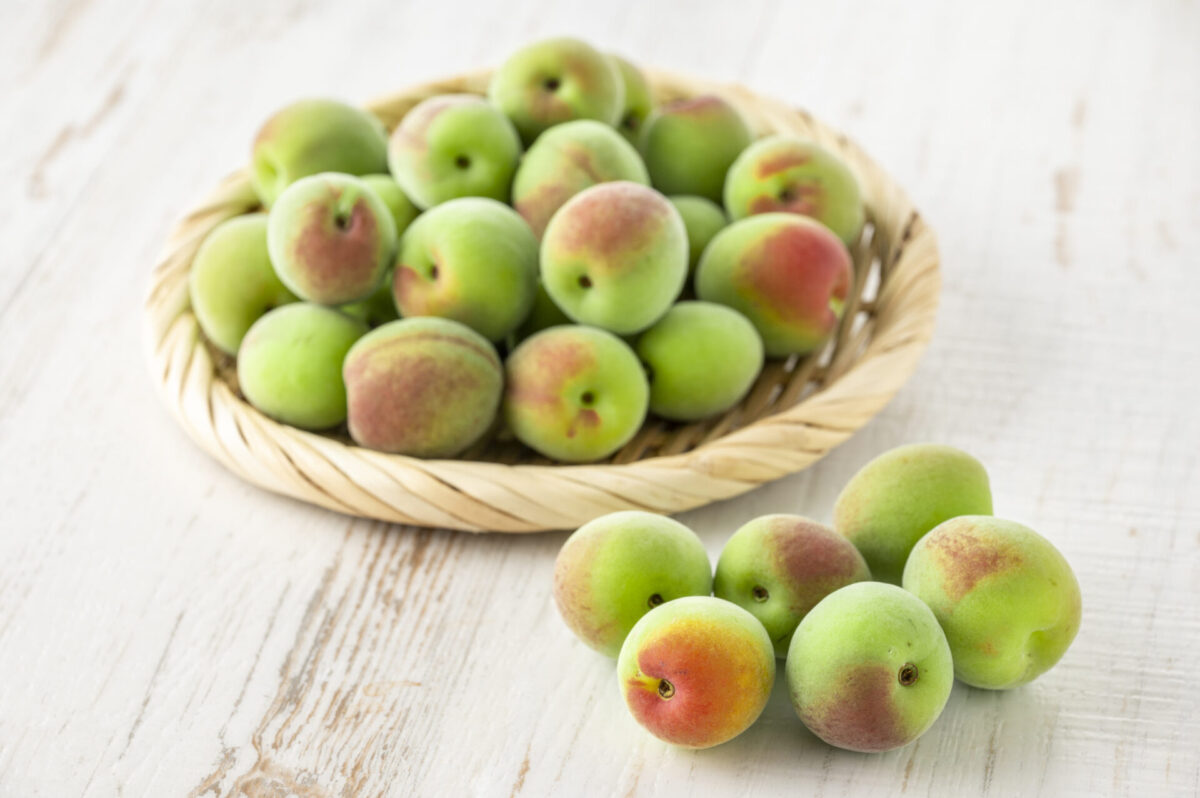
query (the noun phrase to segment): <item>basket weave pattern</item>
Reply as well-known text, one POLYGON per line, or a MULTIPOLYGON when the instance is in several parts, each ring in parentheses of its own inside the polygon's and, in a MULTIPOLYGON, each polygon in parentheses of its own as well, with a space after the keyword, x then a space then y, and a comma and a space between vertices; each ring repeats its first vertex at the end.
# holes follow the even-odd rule
MULTIPOLYGON (((195 251, 211 229, 226 219, 259 208, 245 168, 227 178, 174 228, 152 276, 144 310, 151 372, 169 409, 193 440, 237 475, 261 487, 348 514, 399 523, 474 531, 523 532, 573 528, 599 515, 628 508, 672 513, 740 494, 760 484, 806 468, 857 430, 886 404, 912 372, 932 333, 940 288, 936 239, 901 189, 854 144, 805 113, 740 88, 654 72, 647 73, 657 102, 715 92, 735 103, 757 133, 786 132, 809 138, 837 153, 860 178, 868 219, 862 239, 853 248, 855 279, 837 335, 820 353, 768 363, 751 391, 737 407, 719 417, 687 425, 650 420, 628 445, 606 462, 587 465, 554 465, 496 431, 458 460, 424 460, 372 451, 353 445, 343 431, 319 435, 277 423, 251 407, 238 393, 234 363, 207 343, 189 307, 187 276, 195 251)), ((409 89, 369 105, 390 130, 417 102, 434 95, 453 92, 486 93, 488 73, 480 72, 409 89)))

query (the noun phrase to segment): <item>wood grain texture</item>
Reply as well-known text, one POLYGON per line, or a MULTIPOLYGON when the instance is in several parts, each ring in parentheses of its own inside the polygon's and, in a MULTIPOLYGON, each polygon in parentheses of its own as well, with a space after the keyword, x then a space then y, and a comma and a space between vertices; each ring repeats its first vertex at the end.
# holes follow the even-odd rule
POLYGON ((1200 792, 1200 708, 1193 671, 1200 654, 1200 344, 1200 272, 1200 110, 1200 6, 1193 2, 910 2, 708 4, 516 0, 500 5, 132 0, 5 3, 0 51, 0 461, 0 796, 697 795, 1194 795, 1200 792), (905 441, 936 440, 964 446, 990 466, 999 513, 1038 528, 1067 554, 1084 589, 1084 627, 1063 663, 1030 686, 1005 695, 956 687, 944 716, 915 746, 877 757, 833 751, 803 731, 778 688, 762 720, 743 736, 710 752, 675 751, 642 734, 622 709, 611 665, 572 640, 548 601, 551 561, 564 536, 480 537, 367 523, 271 496, 234 478, 190 444, 159 406, 142 362, 139 309, 146 271, 175 216, 242 158, 258 121, 286 99, 315 93, 366 101, 398 86, 494 62, 528 38, 567 31, 665 68, 744 84, 810 109, 856 138, 910 193, 939 233, 945 286, 937 333, 914 378, 880 417, 815 467, 744 496, 684 515, 715 557, 729 531, 757 513, 788 510, 827 519, 837 489, 870 456, 905 441))

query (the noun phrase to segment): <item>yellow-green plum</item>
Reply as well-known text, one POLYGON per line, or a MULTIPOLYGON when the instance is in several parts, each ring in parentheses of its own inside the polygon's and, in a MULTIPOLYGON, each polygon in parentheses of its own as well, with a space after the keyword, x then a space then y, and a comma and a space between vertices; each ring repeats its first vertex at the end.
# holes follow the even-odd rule
POLYGON ((515 341, 519 342, 542 330, 561 325, 571 325, 571 321, 553 301, 546 292, 543 284, 539 282, 536 289, 531 310, 515 333, 515 341))
POLYGON ((512 202, 540 239, 553 215, 572 197, 585 189, 600 183, 623 180, 649 186, 649 177, 638 152, 611 127, 591 120, 579 120, 555 126, 537 139, 523 158, 513 181, 512 202))
POLYGON ((420 211, 406 195, 395 180, 390 174, 374 174, 361 177, 364 183, 384 202, 392 216, 395 226, 397 236, 401 235, 418 215, 420 211))
POLYGON ((725 207, 734 220, 754 214, 777 212, 790 212, 814 218, 826 225, 848 245, 858 240, 864 223, 864 211, 859 184, 850 169, 834 154, 814 143, 794 136, 776 135, 756 141, 742 153, 729 169, 724 190, 725 207))
POLYGON ((765 626, 779 658, 786 658, 796 625, 827 595, 849 584, 870 580, 871 576, 865 561, 852 544, 827 526, 798 515, 775 514, 756 518, 739 528, 727 542, 718 561, 713 593, 746 609, 765 626))
POLYGON ((284 189, 300 178, 324 172, 339 172, 354 175, 364 175, 386 171, 387 137, 382 123, 370 113, 339 101, 327 99, 309 99, 296 102, 276 112, 258 132, 253 145, 251 176, 254 187, 264 206, 271 206, 284 189))
POLYGON ((519 137, 511 122, 487 100, 476 95, 455 94, 432 97, 423 101, 407 113, 392 134, 388 146, 388 160, 391 172, 404 191, 418 207, 425 209, 455 198, 477 196, 504 201, 508 199, 511 183, 522 149, 519 137))
POLYGON ((949 641, 957 677, 970 686, 992 689, 1008 689, 1027 683, 1057 664, 1075 637, 1081 622, 1081 597, 1077 578, 1061 553, 1046 538, 1018 523, 989 516, 963 516, 945 521, 922 538, 913 549, 904 571, 903 586, 932 608, 949 641))
POLYGON ((844 244, 824 226, 808 218, 791 214, 777 213, 749 217, 734 223, 717 234, 706 248, 697 267, 695 286, 700 299, 726 304, 746 315, 760 333, 769 358, 813 352, 824 344, 837 327, 853 277, 852 260, 844 244))
POLYGON ((684 301, 673 305, 662 318, 637 339, 635 350, 647 369, 650 388, 650 411, 663 418, 678 421, 694 421, 724 412, 738 403, 752 386, 761 369, 764 357, 761 339, 752 324, 741 314, 725 306, 701 301, 684 301))
POLYGON ((792 639, 786 662, 786 675, 793 707, 808 729, 829 744, 856 752, 885 752, 912 743, 936 721, 948 700, 954 680, 954 667, 948 642, 932 612, 917 598, 898 587, 876 582, 857 582, 833 592, 816 605, 799 624, 792 639))
POLYGON ((299 179, 286 189, 272 207, 268 221, 268 249, 273 266, 281 281, 298 296, 308 301, 329 305, 352 303, 369 297, 381 284, 395 250, 397 239, 393 217, 384 202, 359 178, 337 173, 323 173, 299 179))
POLYGON ((649 392, 646 376, 635 354, 623 340, 602 329, 577 325, 549 327, 523 341, 507 358, 504 415, 511 430, 521 442, 545 456, 564 462, 587 462, 607 457, 629 441, 641 426, 647 412, 649 392))
POLYGON ((580 527, 565 542, 556 559, 554 577, 554 600, 564 622, 581 641, 602 654, 616 658, 628 633, 642 616, 661 603, 687 596, 710 595, 713 571, 703 544, 692 530, 668 517, 642 511, 623 511, 602 516, 580 527))
POLYGON ((527 46, 515 53, 494 73, 489 86, 489 98, 514 124, 525 142, 530 143, 545 130, 555 125, 576 119, 595 119, 611 126, 617 124, 624 109, 624 91, 622 78, 615 63, 607 56, 580 39, 563 37, 544 40, 527 46))
POLYGON ((700 749, 712 747, 734 738, 753 724, 765 708, 775 679, 775 654, 767 633, 755 617, 733 603, 707 596, 677 598, 650 611, 636 623, 622 646, 617 665, 619 683, 628 709, 635 720, 655 737, 677 746, 700 749))
POLYGON ((493 346, 475 331, 455 321, 433 317, 395 320, 364 335, 349 351, 344 362, 344 376, 348 397, 350 436, 360 445, 378 450, 426 458, 451 457, 460 453, 484 435, 496 417, 503 387, 503 366, 493 346))
POLYGON ((298 300, 280 281, 272 268, 267 247, 267 216, 261 212, 232 218, 220 224, 211 231, 196 252, 189 274, 189 290, 191 306, 203 332, 220 350, 235 355, 244 336, 253 323, 271 309, 298 300))
POLYGON ((636 145, 639 140, 645 121, 653 109, 653 102, 649 86, 642 72, 633 64, 619 55, 609 54, 621 76, 624 89, 624 105, 617 124, 617 129, 630 143, 636 145))
POLYGON ((694 273, 703 252, 712 239, 729 224, 729 220, 721 206, 703 197, 684 195, 676 195, 668 198, 680 214, 684 222, 689 245, 689 272, 694 273))
POLYGON ((393 281, 396 304, 403 317, 436 316, 458 320, 492 341, 500 340, 516 329, 531 311, 538 279, 538 244, 527 224, 514 210, 495 200, 473 197, 448 201, 422 214, 403 235, 393 281))
POLYGON ((598 326, 622 335, 640 332, 661 318, 679 294, 687 277, 687 239, 684 223, 672 204, 658 192, 637 183, 622 181, 598 184, 572 197, 552 218, 541 243, 541 277, 549 296, 569 317, 578 322, 598 326))
POLYGON ((664 104, 647 119, 640 142, 640 147, 654 187, 666 194, 699 195, 715 202, 721 202, 727 172, 739 155, 752 142, 752 134, 741 114, 729 102, 715 95, 704 95, 664 104))
POLYGON ((346 389, 342 376, 343 359, 354 343, 367 332, 366 324, 335 309, 308 303, 293 303, 274 309, 255 322, 243 340, 237 356, 237 374, 240 389, 248 401, 261 412, 281 422, 303 428, 317 430, 333 427, 345 422, 347 411, 346 389))
POLYGON ((914 545, 928 532, 942 522, 961 515, 991 515, 992 501, 987 471, 974 457, 954 447, 932 444, 911 444, 890 450, 863 466, 844 487, 835 503, 833 517, 835 529, 850 540, 864 556, 875 579, 896 584, 900 583, 906 561, 914 545))

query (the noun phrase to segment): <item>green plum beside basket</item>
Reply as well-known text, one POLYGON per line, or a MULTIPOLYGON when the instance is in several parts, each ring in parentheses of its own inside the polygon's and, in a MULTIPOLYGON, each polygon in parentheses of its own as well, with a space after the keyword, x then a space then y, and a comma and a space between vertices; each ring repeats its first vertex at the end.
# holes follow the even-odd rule
MULTIPOLYGON (((769 361, 746 397, 729 412, 700 422, 680 423, 649 419, 633 439, 608 460, 588 465, 562 465, 546 460, 495 429, 462 456, 454 460, 423 459, 382 453, 354 445, 343 429, 317 434, 273 421, 248 404, 239 391, 234 360, 205 339, 188 304, 188 272, 201 241, 221 221, 260 209, 246 167, 229 176, 175 226, 153 271, 144 308, 148 359, 161 396, 186 433, 202 448, 243 479, 264 488, 346 514, 417 526, 512 533, 574 528, 608 512, 635 509, 671 514, 741 494, 759 485, 806 468, 859 429, 887 403, 911 375, 932 334, 940 290, 939 260, 935 236, 899 186, 848 138, 803 112, 740 87, 650 71, 646 72, 657 103, 704 94, 718 94, 739 108, 757 135, 792 133, 815 141, 843 158, 861 183, 867 221, 861 238, 850 247, 856 268, 839 329, 826 346, 811 355, 769 361)), ((368 105, 390 131, 421 100, 444 93, 486 94, 490 72, 483 71, 409 88, 368 105)))

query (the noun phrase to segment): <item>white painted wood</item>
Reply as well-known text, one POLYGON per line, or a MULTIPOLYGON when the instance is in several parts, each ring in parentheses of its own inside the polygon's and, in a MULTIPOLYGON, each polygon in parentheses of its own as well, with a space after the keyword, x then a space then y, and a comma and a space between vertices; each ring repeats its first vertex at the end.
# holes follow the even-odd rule
POLYGON ((1200 709, 1194 673, 1200 654, 1200 314, 1200 147, 1200 6, 1193 2, 787 3, 606 2, 250 3, 231 0, 6 0, 0 30, 0 675, 0 794, 17 796, 676 795, 1193 795, 1200 791, 1200 709), (938 333, 914 380, 876 421, 814 468, 739 499, 685 515, 715 556, 728 532, 757 513, 792 510, 827 519, 838 488, 868 458, 902 441, 937 440, 964 446, 989 464, 1000 513, 1037 527, 1067 553, 1083 584, 1085 615, 1078 641, 1058 667, 1030 686, 1004 695, 956 687, 944 716, 915 746, 873 757, 829 749, 802 729, 779 688, 762 720, 738 740, 706 752, 674 751, 639 731, 621 706, 611 665, 571 639, 549 604, 550 567, 563 534, 516 538, 385 528, 269 496, 234 479, 190 444, 159 406, 144 375, 138 314, 145 277, 172 219, 243 157, 259 120, 287 99, 317 93, 363 100, 407 83, 497 61, 527 39, 567 30, 660 67, 735 80, 803 105, 855 136, 911 190, 941 236, 946 288, 938 333))

